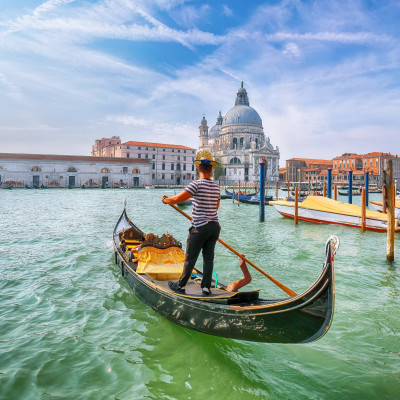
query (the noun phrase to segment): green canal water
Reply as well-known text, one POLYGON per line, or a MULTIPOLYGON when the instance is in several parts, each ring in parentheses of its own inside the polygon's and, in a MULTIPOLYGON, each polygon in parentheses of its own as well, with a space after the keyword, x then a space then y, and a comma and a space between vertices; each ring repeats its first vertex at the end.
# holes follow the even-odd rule
MULTIPOLYGON (((386 263, 386 234, 360 231, 352 228, 304 223, 294 226, 292 220, 282 218, 272 207, 266 207, 265 223, 258 222, 259 207, 222 200, 219 214, 222 227, 221 238, 275 278, 299 294, 317 279, 322 267, 325 241, 333 233, 342 241, 335 261, 336 301, 333 323, 327 334, 318 341, 303 345, 266 344, 229 340, 184 329, 164 319, 136 299, 122 279, 114 263, 111 235, 126 199, 128 215, 144 231, 159 234, 168 231, 185 244, 188 220, 160 201, 162 193, 173 195, 173 190, 61 190, 0 190, 0 399, 244 399, 400 399, 400 287, 399 256, 400 237, 397 233, 395 263, 386 263)), ((237 257, 217 243, 215 268, 220 281, 228 283, 241 277, 237 257)), ((261 289, 264 297, 280 298, 286 295, 257 271, 251 269, 253 280, 250 287, 261 289)))

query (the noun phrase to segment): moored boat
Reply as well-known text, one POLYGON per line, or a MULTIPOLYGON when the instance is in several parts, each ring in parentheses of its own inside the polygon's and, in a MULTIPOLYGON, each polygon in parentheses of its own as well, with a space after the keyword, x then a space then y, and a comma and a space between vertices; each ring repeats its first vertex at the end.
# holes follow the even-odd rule
POLYGON ((177 254, 182 252, 179 245, 174 239, 167 235, 160 240, 161 248, 157 248, 152 256, 147 243, 151 237, 143 232, 131 222, 124 209, 114 229, 113 240, 116 263, 119 267, 122 275, 139 300, 146 304, 162 316, 179 325, 208 334, 235 339, 273 343, 305 343, 319 339, 326 333, 332 323, 334 308, 334 256, 339 245, 338 237, 329 237, 325 247, 325 260, 320 277, 303 293, 290 297, 273 300, 260 298, 258 290, 230 292, 224 284, 213 281, 212 296, 202 296, 200 287, 196 282, 203 276, 198 270, 187 283, 185 294, 178 294, 169 289, 167 280, 177 273, 177 263, 152 264, 150 270, 146 272, 143 265, 148 266, 148 259, 160 259, 164 257, 163 248, 177 254), (140 256, 143 251, 144 257, 140 256))
MULTIPOLYGON (((369 203, 371 203, 379 213, 383 211, 383 202, 379 201, 371 201, 370 199, 369 203)), ((395 203, 395 214, 396 218, 400 219, 400 200, 396 200, 395 203)))
MULTIPOLYGON (((298 219, 301 220, 315 223, 336 224, 360 228, 362 221, 362 210, 360 206, 346 203, 320 196, 308 196, 305 200, 298 205, 298 219)), ((366 210, 365 229, 375 231, 387 231, 387 215, 378 212, 366 210)), ((295 202, 279 201, 270 202, 279 213, 285 217, 294 218, 295 210, 295 202)), ((396 225, 396 231, 400 231, 397 220, 396 225)))
MULTIPOLYGON (((230 198, 234 197, 235 201, 239 199, 240 202, 254 204, 259 204, 260 200, 260 198, 259 194, 245 195, 241 193, 239 197, 238 193, 230 192, 229 191, 225 189, 225 191, 226 195, 230 198)), ((269 195, 265 195, 265 201, 269 201, 273 200, 273 196, 269 195)))

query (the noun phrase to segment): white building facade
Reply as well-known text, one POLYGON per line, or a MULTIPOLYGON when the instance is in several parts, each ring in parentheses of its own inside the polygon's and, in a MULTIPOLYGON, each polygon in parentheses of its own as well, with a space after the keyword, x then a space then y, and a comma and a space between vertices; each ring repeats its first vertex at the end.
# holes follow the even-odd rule
POLYGON ((68 187, 72 188, 85 186, 89 188, 96 187, 142 187, 151 184, 151 161, 144 159, 124 159, 112 157, 103 157, 56 155, 30 154, 0 153, 0 186, 12 185, 14 187, 24 187, 25 185, 39 187, 68 187))
POLYGON ((279 178, 279 148, 271 145, 269 137, 265 137, 262 124, 262 120, 257 111, 250 107, 247 93, 242 81, 241 89, 238 90, 234 107, 229 110, 224 117, 219 113, 216 124, 209 130, 204 116, 199 128, 200 133, 199 138, 199 150, 209 150, 220 163, 224 170, 224 174, 226 182, 249 181, 259 181, 259 163, 263 158, 266 162, 266 181, 277 181, 279 178))
POLYGON ((154 185, 186 185, 196 177, 196 170, 193 162, 196 155, 196 149, 180 145, 166 144, 136 141, 130 141, 123 143, 115 143, 111 149, 111 139, 119 139, 117 136, 110 139, 104 137, 101 141, 97 140, 94 147, 93 145, 92 155, 98 155, 95 148, 102 149, 108 146, 110 153, 117 157, 129 159, 133 158, 143 160, 150 162, 151 167, 151 183, 154 185))

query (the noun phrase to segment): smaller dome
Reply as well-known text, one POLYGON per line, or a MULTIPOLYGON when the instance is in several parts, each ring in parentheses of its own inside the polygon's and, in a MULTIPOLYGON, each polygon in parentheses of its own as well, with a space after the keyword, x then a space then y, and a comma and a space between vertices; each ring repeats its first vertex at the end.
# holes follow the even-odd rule
POLYGON ((209 137, 212 139, 214 139, 218 137, 221 130, 221 125, 214 125, 210 130, 209 137))

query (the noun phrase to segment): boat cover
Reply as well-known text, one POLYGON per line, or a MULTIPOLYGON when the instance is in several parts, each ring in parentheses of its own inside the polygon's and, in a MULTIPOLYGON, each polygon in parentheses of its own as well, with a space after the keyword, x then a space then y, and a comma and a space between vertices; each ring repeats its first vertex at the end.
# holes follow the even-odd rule
MULTIPOLYGON (((383 202, 381 201, 370 201, 370 203, 375 204, 381 206, 383 206, 383 202)), ((400 208, 400 200, 396 200, 395 203, 395 208, 400 208)))
POLYGON ((137 255, 138 265, 136 272, 146 274, 153 279, 161 281, 177 279, 181 276, 183 269, 183 265, 185 258, 184 251, 178 247, 171 247, 163 249, 148 246, 139 250, 137 255))
MULTIPOLYGON (((361 217, 361 207, 357 205, 345 203, 321 196, 308 196, 305 200, 299 203, 299 208, 303 208, 315 210, 324 212, 361 217)), ((387 221, 387 215, 374 211, 366 210, 366 218, 374 219, 378 220, 387 221)), ((295 202, 291 201, 272 201, 268 204, 273 205, 283 205, 293 207, 295 206, 295 202)))

